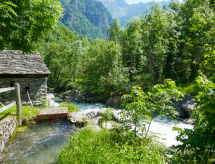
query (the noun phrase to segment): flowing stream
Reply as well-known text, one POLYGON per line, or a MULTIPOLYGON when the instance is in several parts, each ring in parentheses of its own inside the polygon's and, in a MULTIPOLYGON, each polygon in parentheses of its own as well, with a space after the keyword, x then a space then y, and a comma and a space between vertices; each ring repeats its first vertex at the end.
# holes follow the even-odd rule
MULTIPOLYGON (((49 164, 54 163, 58 156, 58 153, 62 150, 63 146, 67 143, 70 135, 72 135, 75 129, 74 128, 69 121, 62 121, 52 124, 48 123, 29 125, 28 130, 22 133, 18 133, 15 139, 9 142, 6 147, 6 157, 4 162, 7 164, 49 164)), ((166 118, 157 116, 153 121, 150 128, 150 133, 156 133, 160 137, 160 141, 164 143, 166 146, 170 146, 180 144, 176 140, 177 132, 172 130, 172 127, 177 126, 181 128, 188 128, 190 129, 194 126, 188 125, 178 121, 176 125, 174 120, 173 121, 166 118)), ((101 104, 83 104, 71 103, 74 105, 78 106, 80 110, 93 109, 98 109, 106 107, 101 104)))
POLYGON ((172 146, 173 145, 177 145, 181 143, 176 140, 176 136, 178 135, 178 132, 177 131, 173 131, 173 127, 178 127, 184 129, 184 128, 188 129, 192 129, 193 127, 193 125, 186 124, 180 121, 175 120, 171 120, 165 117, 162 117, 159 116, 155 117, 151 124, 150 128, 150 132, 153 133, 157 134, 158 138, 159 136, 159 141, 163 143, 168 147, 172 146))
POLYGON ((67 143, 70 134, 71 136, 74 131, 74 129, 69 121, 60 121, 53 124, 47 123, 29 125, 29 128, 23 133, 18 133, 15 139, 9 142, 6 146, 6 152, 4 163, 7 164, 49 164, 54 163, 58 156, 58 153, 62 150, 63 146, 67 143))

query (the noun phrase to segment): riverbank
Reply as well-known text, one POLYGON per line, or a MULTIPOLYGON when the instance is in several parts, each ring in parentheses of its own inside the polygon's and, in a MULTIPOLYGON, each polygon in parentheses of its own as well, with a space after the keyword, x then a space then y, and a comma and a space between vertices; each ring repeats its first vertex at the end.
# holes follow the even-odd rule
MULTIPOLYGON (((51 159, 56 158, 57 155, 54 153, 56 156, 50 156, 55 150, 57 146, 52 143, 55 137, 60 140, 64 140, 64 144, 68 143, 68 137, 65 141, 65 135, 72 135, 75 130, 75 126, 71 123, 67 121, 61 123, 57 122, 53 124, 49 123, 41 124, 34 124, 29 127, 27 131, 19 133, 15 139, 7 144, 6 149, 6 156, 7 156, 15 161, 22 159, 17 159, 16 155, 16 151, 20 151, 19 154, 20 158, 27 158, 37 160, 40 158, 45 160, 46 158, 42 155, 47 152, 47 156, 51 159), (28 140, 26 145, 21 142, 28 140), (39 156, 40 148, 43 153, 39 156), (31 152, 31 146, 35 151, 31 152), (12 150, 13 147, 16 147, 16 150, 12 150), (68 131, 72 131, 72 134, 68 133, 68 131), (58 133, 62 137, 58 138, 58 133), (57 131, 61 129, 63 130, 61 132, 57 131), (46 136, 46 140, 44 137, 42 136, 46 136), (39 139, 41 135, 41 140, 39 139), (36 138, 34 141, 34 136, 36 138), (67 130, 63 129, 66 128, 67 130), (22 144, 19 146, 17 145, 22 144)), ((156 117, 151 126, 150 131, 150 135, 155 133, 159 135, 159 141, 168 147, 178 144, 175 138, 177 136, 177 132, 172 132, 172 127, 175 126, 175 122, 166 118, 162 118, 156 117)), ((90 127, 97 129, 96 127, 99 127, 100 124, 98 120, 93 122, 92 120, 96 120, 97 117, 102 117, 101 113, 105 113, 104 112, 106 108, 104 104, 91 104, 75 103, 71 103, 79 108, 81 113, 85 115, 89 120, 90 127), (93 126, 92 121, 94 125, 96 124, 96 126, 93 126)), ((120 118, 117 119, 117 115, 121 110, 114 110, 113 115, 115 117, 114 120, 118 121, 120 118)), ((183 122, 178 122, 179 127, 184 128, 189 125, 181 123, 183 122)), ((62 147, 56 152, 59 152, 64 148, 62 147)), ((62 144, 59 140, 58 142, 62 144)))

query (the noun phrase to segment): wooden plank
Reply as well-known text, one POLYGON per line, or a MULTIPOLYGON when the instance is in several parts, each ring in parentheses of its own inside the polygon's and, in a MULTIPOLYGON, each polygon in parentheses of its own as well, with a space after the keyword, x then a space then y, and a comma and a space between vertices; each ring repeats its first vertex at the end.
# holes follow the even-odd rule
POLYGON ((22 111, 21 104, 22 106, 21 101, 20 86, 18 83, 15 83, 16 98, 16 105, 17 109, 18 121, 18 125, 21 126, 22 124, 22 111))
POLYGON ((1 108, 0 109, 0 113, 1 113, 7 110, 17 104, 16 103, 15 101, 13 102, 12 103, 1 108))
POLYGON ((0 93, 6 92, 12 90, 16 89, 14 88, 16 87, 11 87, 7 88, 0 88, 0 93))

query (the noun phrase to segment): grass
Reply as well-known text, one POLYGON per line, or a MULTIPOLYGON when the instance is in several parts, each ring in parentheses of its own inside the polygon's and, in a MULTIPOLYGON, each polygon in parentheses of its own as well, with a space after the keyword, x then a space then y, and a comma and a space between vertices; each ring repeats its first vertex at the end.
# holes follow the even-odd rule
MULTIPOLYGON (((39 108, 34 108, 27 106, 22 106, 22 115, 23 117, 27 117, 37 115, 39 114, 39 108)), ((0 120, 1 120, 9 116, 16 116, 16 106, 14 106, 9 109, 1 113, 0 114, 0 120)))
POLYGON ((76 133, 72 136, 69 142, 64 149, 60 152, 59 157, 57 163, 62 164, 83 164, 85 163, 100 164, 98 163, 107 164, 113 163, 118 164, 143 163, 148 164, 157 163, 161 164, 166 162, 165 159, 165 147, 157 142, 150 138, 143 139, 135 137, 130 133, 121 133, 119 129, 114 129, 110 130, 104 129, 98 132, 88 128, 84 128, 76 133))
POLYGON ((69 104, 61 104, 60 107, 67 107, 69 112, 77 112, 81 110, 77 107, 73 105, 69 104))

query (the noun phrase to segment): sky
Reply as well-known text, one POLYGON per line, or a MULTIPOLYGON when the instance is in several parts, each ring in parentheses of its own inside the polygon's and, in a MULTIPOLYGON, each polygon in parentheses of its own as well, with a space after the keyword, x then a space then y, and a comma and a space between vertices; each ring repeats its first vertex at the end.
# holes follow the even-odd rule
POLYGON ((126 3, 132 4, 140 2, 144 2, 143 3, 154 1, 155 2, 166 1, 168 0, 125 0, 128 2, 126 3))

